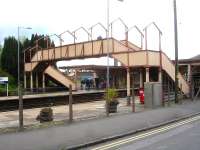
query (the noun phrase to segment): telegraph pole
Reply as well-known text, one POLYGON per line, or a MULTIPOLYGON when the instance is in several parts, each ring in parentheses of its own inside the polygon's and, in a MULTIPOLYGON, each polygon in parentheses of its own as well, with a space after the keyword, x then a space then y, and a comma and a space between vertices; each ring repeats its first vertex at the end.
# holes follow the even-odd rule
POLYGON ((176 0, 173 0, 174 10, 174 32, 175 48, 175 103, 178 103, 179 102, 178 97, 178 70, 179 72, 178 63, 178 36, 177 21, 177 11, 176 4, 176 0))

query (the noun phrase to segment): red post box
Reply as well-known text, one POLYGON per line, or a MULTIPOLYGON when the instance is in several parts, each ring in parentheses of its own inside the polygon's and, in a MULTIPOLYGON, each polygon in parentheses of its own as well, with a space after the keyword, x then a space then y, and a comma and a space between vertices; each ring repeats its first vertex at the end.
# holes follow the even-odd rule
POLYGON ((139 95, 140 103, 143 104, 144 104, 144 90, 145 89, 141 88, 139 90, 139 95))

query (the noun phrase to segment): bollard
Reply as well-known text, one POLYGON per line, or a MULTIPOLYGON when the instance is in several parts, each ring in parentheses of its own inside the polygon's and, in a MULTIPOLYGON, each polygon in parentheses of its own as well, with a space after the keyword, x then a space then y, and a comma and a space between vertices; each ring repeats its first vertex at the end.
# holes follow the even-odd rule
POLYGON ((70 83, 69 88, 69 122, 72 122, 73 120, 73 106, 72 108, 73 103, 72 92, 72 86, 70 83))

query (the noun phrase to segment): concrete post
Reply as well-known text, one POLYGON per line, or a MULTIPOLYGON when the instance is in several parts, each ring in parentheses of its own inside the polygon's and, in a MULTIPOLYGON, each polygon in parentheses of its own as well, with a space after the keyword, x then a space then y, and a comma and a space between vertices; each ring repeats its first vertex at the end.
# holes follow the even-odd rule
POLYGON ((133 73, 132 86, 132 112, 135 112, 135 97, 134 84, 134 75, 133 73))
POLYGON ((73 106, 72 108, 73 103, 72 92, 72 86, 70 83, 69 88, 69 122, 72 122, 73 120, 73 106))
POLYGON ((146 82, 149 82, 149 68, 146 68, 146 82))
POLYGON ((158 80, 161 84, 162 82, 162 72, 161 68, 159 68, 158 75, 158 80))
POLYGON ((30 86, 31 92, 33 89, 33 74, 34 73, 30 72, 30 86))
POLYGON ((192 68, 191 64, 188 64, 187 77, 187 81, 189 85, 190 91, 189 95, 192 100, 193 100, 193 97, 192 94, 193 96, 192 91, 193 93, 192 88, 192 79, 191 68, 192 70, 191 66, 192 68))
POLYGON ((143 72, 141 68, 140 71, 140 88, 143 88, 143 72))
POLYGON ((162 86, 161 88, 162 102, 163 107, 165 105, 164 96, 163 90, 162 77, 162 69, 163 68, 159 67, 158 72, 158 82, 160 82, 162 86))
POLYGON ((28 88, 27 87, 26 78, 26 72, 24 72, 24 89, 28 88))
POLYGON ((187 81, 190 82, 191 78, 190 79, 191 75, 191 66, 192 65, 188 64, 187 77, 187 81))
POLYGON ((182 84, 180 84, 180 92, 179 103, 182 104, 183 97, 182 90, 182 84))
POLYGON ((22 131, 24 129, 24 125, 23 112, 23 100, 22 91, 20 87, 19 96, 19 109, 18 107, 19 111, 19 131, 22 131))
POLYGON ((114 66, 118 66, 118 60, 114 59, 114 66))
POLYGON ((45 74, 43 72, 42 81, 42 88, 45 89, 45 74))
POLYGON ((75 84, 75 88, 77 91, 77 70, 75 68, 74 72, 75 70, 74 74, 75 84))
POLYGON ((171 90, 170 92, 170 87, 169 76, 167 79, 167 84, 168 88, 167 86, 168 91, 167 89, 168 93, 168 106, 170 106, 170 94, 171 90))
POLYGON ((131 69, 127 68, 127 105, 130 105, 130 70, 131 69))
POLYGON ((36 85, 37 91, 39 86, 38 83, 38 73, 36 73, 36 85))

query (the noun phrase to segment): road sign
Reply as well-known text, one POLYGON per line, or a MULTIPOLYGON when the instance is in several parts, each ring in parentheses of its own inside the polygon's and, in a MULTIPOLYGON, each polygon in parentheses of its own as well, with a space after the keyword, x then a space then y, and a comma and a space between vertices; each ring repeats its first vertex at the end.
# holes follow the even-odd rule
POLYGON ((8 84, 8 77, 0 77, 0 84, 8 84))

